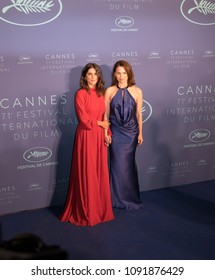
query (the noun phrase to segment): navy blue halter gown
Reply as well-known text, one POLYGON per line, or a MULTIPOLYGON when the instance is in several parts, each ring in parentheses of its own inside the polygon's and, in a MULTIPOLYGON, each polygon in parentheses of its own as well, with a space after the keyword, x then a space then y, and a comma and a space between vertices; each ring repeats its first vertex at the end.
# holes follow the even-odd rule
POLYGON ((125 209, 138 209, 142 207, 142 203, 140 197, 138 178, 137 168, 136 166, 135 155, 137 144, 138 132, 139 134, 136 112, 136 103, 134 99, 127 89, 120 89, 120 87, 110 103, 110 114, 109 119, 111 124, 112 138, 112 143, 110 146, 110 173, 111 191, 113 207, 125 209))

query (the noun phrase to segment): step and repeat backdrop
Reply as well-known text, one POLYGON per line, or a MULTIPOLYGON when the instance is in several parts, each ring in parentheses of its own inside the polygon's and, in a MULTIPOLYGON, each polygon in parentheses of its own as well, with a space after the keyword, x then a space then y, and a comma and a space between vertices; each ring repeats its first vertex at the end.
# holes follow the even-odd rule
POLYGON ((135 75, 136 84, 142 88, 144 99, 142 108, 144 144, 137 149, 137 161, 141 191, 152 190, 215 179, 214 137, 215 105, 215 1, 187 0, 83 0, 76 1, 62 0, 1 0, 0 5, 0 117, 1 121, 0 128, 0 215, 30 209, 34 209, 63 204, 67 190, 75 130, 78 122, 74 108, 74 95, 79 86, 79 80, 82 67, 89 62, 95 62, 102 67, 106 87, 110 85, 112 66, 118 60, 126 60, 132 65, 135 75))

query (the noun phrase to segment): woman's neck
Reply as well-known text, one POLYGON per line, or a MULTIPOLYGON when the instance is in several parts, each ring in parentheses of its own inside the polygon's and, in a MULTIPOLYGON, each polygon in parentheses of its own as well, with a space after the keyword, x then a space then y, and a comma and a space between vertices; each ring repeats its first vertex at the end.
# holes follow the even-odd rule
POLYGON ((126 84, 122 84, 118 83, 117 86, 117 88, 124 89, 128 87, 128 85, 126 84))

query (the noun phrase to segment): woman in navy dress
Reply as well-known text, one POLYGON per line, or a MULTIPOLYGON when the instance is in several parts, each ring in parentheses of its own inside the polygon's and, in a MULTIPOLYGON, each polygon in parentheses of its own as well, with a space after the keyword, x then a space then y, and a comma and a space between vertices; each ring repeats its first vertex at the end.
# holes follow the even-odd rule
POLYGON ((105 140, 107 145, 110 145, 110 176, 112 203, 113 207, 130 210, 131 209, 138 209, 142 207, 142 203, 140 196, 138 177, 135 155, 137 146, 143 144, 142 125, 142 90, 135 85, 133 70, 130 64, 124 60, 120 60, 114 64, 112 75, 112 86, 106 89, 105 96, 106 109, 105 120, 109 120, 110 124, 110 130, 105 129, 105 140))

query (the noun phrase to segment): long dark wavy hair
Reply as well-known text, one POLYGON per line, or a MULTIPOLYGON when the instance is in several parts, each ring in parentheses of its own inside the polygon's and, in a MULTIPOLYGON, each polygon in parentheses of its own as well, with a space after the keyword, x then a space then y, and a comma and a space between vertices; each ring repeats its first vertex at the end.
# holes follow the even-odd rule
POLYGON ((124 68, 128 76, 128 87, 130 87, 136 84, 135 83, 134 75, 132 67, 127 61, 123 60, 120 60, 116 62, 113 67, 112 74, 112 86, 117 86, 118 84, 118 82, 115 76, 116 69, 120 66, 124 68))
POLYGON ((90 93, 90 89, 86 79, 86 76, 89 69, 94 68, 96 72, 98 80, 98 81, 96 85, 96 89, 97 93, 99 96, 104 95, 104 90, 105 92, 104 85, 104 80, 101 68, 96 64, 94 63, 89 63, 85 65, 85 66, 82 70, 80 80, 80 87, 83 89, 87 90, 88 93, 90 93))

